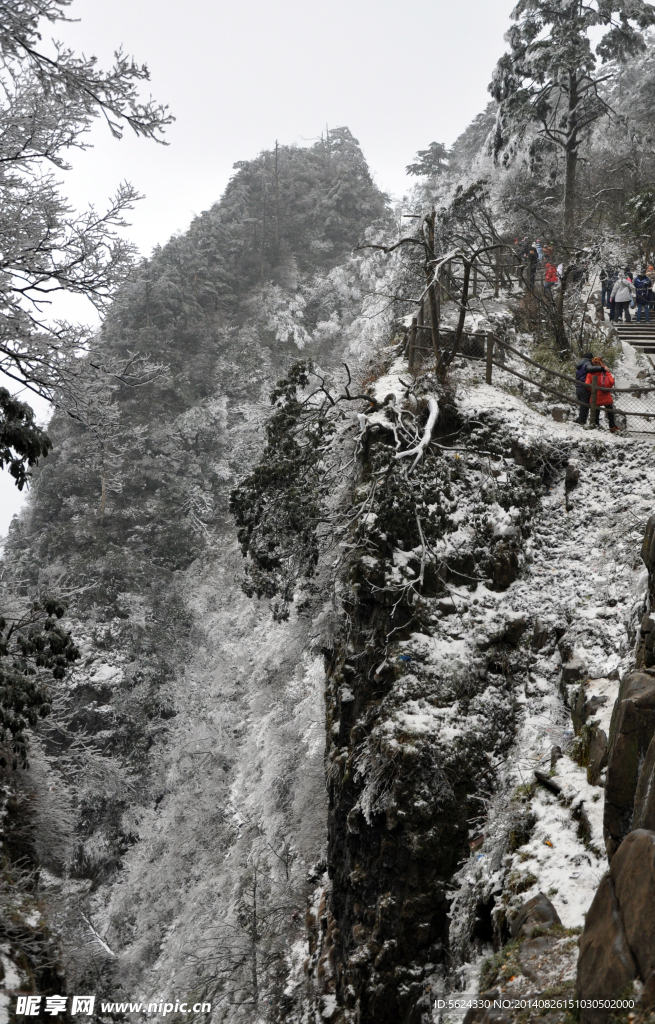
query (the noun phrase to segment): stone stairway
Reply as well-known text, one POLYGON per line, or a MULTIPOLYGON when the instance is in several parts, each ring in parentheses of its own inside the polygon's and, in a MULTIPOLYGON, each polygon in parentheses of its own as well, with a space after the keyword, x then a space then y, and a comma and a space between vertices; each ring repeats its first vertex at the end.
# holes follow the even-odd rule
POLYGON ((655 317, 648 323, 638 322, 633 319, 630 323, 620 322, 616 324, 619 336, 622 342, 627 342, 639 351, 646 353, 655 353, 655 317))

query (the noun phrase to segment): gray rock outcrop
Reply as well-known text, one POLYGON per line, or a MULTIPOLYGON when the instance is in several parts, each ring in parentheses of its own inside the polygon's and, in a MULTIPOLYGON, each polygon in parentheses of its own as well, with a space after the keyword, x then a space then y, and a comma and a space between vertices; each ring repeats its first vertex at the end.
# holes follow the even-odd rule
MULTIPOLYGON (((581 937, 575 997, 583 1001, 632 996, 635 978, 645 984, 641 1000, 642 1007, 649 1000, 655 974, 655 831, 636 828, 625 838, 613 857, 610 869, 601 882, 586 918, 584 931, 581 937)), ((582 1009, 581 1024, 600 1024, 608 1018, 607 1010, 582 1009)))
POLYGON ((633 826, 633 820, 640 770, 655 731, 655 675, 645 672, 636 671, 629 674, 622 683, 612 717, 608 750, 607 777, 604 817, 604 837, 610 861, 624 838, 633 826))
POLYGON ((539 893, 523 906, 511 924, 511 937, 520 939, 531 938, 536 929, 540 931, 547 930, 555 925, 561 926, 561 921, 551 901, 543 893, 539 893))

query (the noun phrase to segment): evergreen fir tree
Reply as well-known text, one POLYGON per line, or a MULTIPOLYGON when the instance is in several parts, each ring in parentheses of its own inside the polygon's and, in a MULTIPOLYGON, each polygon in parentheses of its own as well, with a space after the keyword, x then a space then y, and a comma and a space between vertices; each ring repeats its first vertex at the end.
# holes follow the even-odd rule
POLYGON ((499 106, 494 145, 496 155, 507 148, 512 136, 520 136, 533 128, 537 137, 561 153, 565 161, 564 222, 567 233, 573 230, 576 204, 576 175, 581 144, 589 128, 600 118, 612 112, 601 93, 601 84, 613 76, 612 70, 598 70, 598 62, 621 61, 645 48, 644 30, 655 23, 655 9, 643 0, 591 0, 563 0, 553 3, 548 0, 519 0, 511 15, 514 23, 506 35, 510 50, 498 61, 489 89, 499 106), (606 29, 599 42, 593 45, 589 31, 599 26, 606 29))

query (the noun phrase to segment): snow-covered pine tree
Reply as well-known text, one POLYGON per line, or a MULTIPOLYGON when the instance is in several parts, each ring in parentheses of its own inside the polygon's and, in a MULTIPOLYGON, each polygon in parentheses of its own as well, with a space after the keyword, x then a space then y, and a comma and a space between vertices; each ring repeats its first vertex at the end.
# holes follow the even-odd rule
POLYGON ((520 0, 512 12, 513 25, 505 35, 510 49, 498 62, 489 88, 499 107, 493 142, 495 154, 509 161, 513 146, 529 133, 563 157, 565 165, 564 182, 564 224, 567 235, 573 231, 576 214, 576 176, 580 147, 593 123, 612 112, 600 88, 615 74, 611 68, 598 68, 599 62, 622 61, 646 48, 644 31, 655 22, 655 9, 643 0, 560 0, 554 3, 543 0, 520 0), (594 42, 591 31, 599 26, 605 29, 598 42, 594 42))
POLYGON ((407 175, 434 177, 441 174, 448 169, 449 153, 446 146, 441 143, 432 142, 426 150, 419 150, 416 155, 416 159, 414 163, 407 166, 406 171, 407 175))

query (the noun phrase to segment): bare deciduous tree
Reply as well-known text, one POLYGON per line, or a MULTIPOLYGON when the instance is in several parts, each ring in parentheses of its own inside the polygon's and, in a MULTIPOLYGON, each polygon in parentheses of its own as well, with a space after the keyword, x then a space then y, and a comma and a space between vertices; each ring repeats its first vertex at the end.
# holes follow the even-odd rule
POLYGON ((104 211, 74 212, 62 192, 54 170, 68 170, 67 156, 71 149, 88 147, 88 133, 95 118, 103 117, 113 135, 119 139, 126 125, 139 135, 162 142, 161 134, 171 119, 166 108, 150 100, 141 103, 138 94, 139 84, 149 78, 147 69, 117 51, 114 66, 106 72, 99 69, 95 58, 81 57, 57 42, 49 53, 41 45, 40 24, 63 22, 71 0, 26 0, 20 3, 0 0, 0 368, 8 377, 49 400, 63 401, 63 392, 74 384, 74 369, 89 343, 89 330, 52 317, 52 297, 61 291, 85 296, 102 312, 116 287, 131 269, 134 247, 119 236, 125 214, 139 197, 132 186, 123 181, 104 211))

